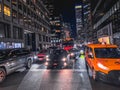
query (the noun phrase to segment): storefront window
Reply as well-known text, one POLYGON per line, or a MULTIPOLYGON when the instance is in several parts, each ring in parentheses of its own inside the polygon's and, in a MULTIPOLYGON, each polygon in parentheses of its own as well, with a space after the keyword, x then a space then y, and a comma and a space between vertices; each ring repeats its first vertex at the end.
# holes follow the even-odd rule
POLYGON ((22 48, 22 44, 20 43, 14 43, 16 49, 17 48, 22 48))
POLYGON ((8 6, 4 5, 4 14, 8 16, 10 16, 10 8, 8 6))
POLYGON ((0 49, 2 49, 6 48, 6 43, 2 42, 0 42, 0 49))

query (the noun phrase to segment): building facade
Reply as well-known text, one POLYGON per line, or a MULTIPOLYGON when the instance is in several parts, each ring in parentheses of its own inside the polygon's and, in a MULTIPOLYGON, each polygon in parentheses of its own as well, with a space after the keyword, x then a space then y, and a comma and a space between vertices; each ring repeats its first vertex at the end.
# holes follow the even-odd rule
POLYGON ((76 4, 75 9, 76 23, 76 27, 77 31, 76 29, 78 39, 84 39, 82 38, 84 33, 82 32, 84 31, 83 28, 83 11, 82 7, 83 9, 82 5, 81 3, 81 5, 77 5, 76 4))
POLYGON ((45 7, 41 0, 0 0, 0 49, 11 48, 21 48, 26 47, 35 51, 37 49, 47 48, 50 44, 50 29, 49 16, 49 12, 45 7))
POLYGON ((92 22, 91 13, 91 9, 90 0, 83 0, 83 21, 84 33, 85 41, 87 42, 91 42, 92 40, 93 33, 92 30, 93 32, 92 26, 92 22))
POLYGON ((120 27, 119 22, 120 24, 120 0, 99 0, 99 2, 94 1, 96 0, 91 0, 91 4, 93 4, 90 6, 94 6, 92 8, 93 25, 94 35, 94 40, 105 41, 108 43, 115 44, 117 44, 120 48, 120 27))
POLYGON ((50 17, 51 31, 51 42, 53 46, 59 45, 61 43, 62 33, 62 16, 58 13, 56 11, 56 7, 55 9, 54 2, 55 4, 54 0, 43 0, 44 3, 47 9, 49 10, 50 14, 49 13, 50 17))

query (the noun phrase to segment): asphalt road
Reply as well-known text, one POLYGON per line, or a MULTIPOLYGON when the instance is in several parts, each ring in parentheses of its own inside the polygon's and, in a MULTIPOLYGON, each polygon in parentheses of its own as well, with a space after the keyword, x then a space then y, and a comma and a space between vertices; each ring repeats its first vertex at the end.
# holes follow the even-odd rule
POLYGON ((86 70, 83 63, 83 66, 82 64, 78 62, 76 64, 72 64, 68 67, 70 68, 62 69, 46 69, 46 67, 41 63, 37 63, 33 64, 32 68, 29 71, 23 68, 18 71, 7 76, 6 80, 2 83, 0 85, 0 90, 120 90, 120 86, 117 86, 105 83, 101 81, 96 82, 89 78, 86 70), (81 64, 81 67, 80 65, 81 64))

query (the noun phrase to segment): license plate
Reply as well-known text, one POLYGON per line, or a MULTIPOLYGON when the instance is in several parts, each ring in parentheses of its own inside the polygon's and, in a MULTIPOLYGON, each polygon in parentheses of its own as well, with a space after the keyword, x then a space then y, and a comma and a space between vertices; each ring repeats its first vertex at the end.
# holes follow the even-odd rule
POLYGON ((52 64, 55 65, 57 65, 57 63, 52 64))
POLYGON ((43 60, 43 58, 39 58, 39 60, 43 60))

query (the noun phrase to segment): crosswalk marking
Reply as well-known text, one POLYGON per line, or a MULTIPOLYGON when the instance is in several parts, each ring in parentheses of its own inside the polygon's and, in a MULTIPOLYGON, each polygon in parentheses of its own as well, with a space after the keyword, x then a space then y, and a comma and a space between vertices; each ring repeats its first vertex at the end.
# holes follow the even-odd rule
MULTIPOLYGON (((45 81, 43 80, 44 74, 44 73, 58 73, 58 75, 60 71, 61 72, 64 74, 60 74, 60 77, 62 77, 57 79, 58 86, 60 83, 60 87, 58 88, 61 88, 63 90, 65 89, 63 84, 63 86, 61 86, 61 83, 64 83, 62 84, 66 83, 66 79, 61 79, 64 78, 64 75, 68 74, 68 75, 72 73, 73 74, 68 81, 68 83, 72 82, 70 83, 77 82, 81 82, 76 84, 78 85, 75 84, 74 83, 73 86, 75 85, 75 87, 77 86, 80 88, 78 89, 74 89, 77 90, 92 90, 92 89, 89 78, 87 74, 87 73, 86 69, 82 68, 84 69, 73 69, 75 70, 69 69, 63 69, 59 70, 61 69, 55 70, 57 69, 51 70, 48 69, 48 70, 44 68, 45 69, 42 69, 38 68, 42 65, 33 65, 32 67, 23 79, 17 90, 39 90, 43 90, 43 89, 41 89, 41 84, 42 86, 42 88, 45 88, 45 90, 49 90, 50 88, 51 87, 47 87, 43 86, 43 81, 44 83, 45 81), (82 79, 78 80, 75 78, 79 78, 78 77, 82 79), (79 86, 79 84, 80 84, 82 85, 79 86), (78 75, 77 76, 77 77, 74 76, 78 75)), ((55 87, 53 88, 57 90, 57 87, 55 87)), ((51 74, 49 74, 48 77, 50 77, 49 75, 51 74)), ((48 82, 50 81, 48 80, 47 80, 48 82)), ((51 83, 50 83, 51 85, 53 84, 51 83)), ((67 90, 67 86, 66 89, 67 90)), ((53 90, 52 88, 51 90, 53 90)))
MULTIPOLYGON (((44 73, 45 69, 43 69, 43 70, 35 72, 34 72, 31 70, 28 72, 22 81, 17 90, 39 90, 40 85, 42 78, 42 77, 44 73)), ((32 67, 31 69, 33 69, 32 67)))

